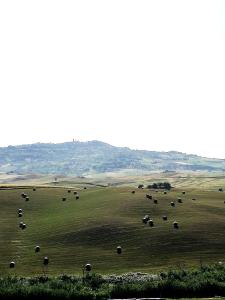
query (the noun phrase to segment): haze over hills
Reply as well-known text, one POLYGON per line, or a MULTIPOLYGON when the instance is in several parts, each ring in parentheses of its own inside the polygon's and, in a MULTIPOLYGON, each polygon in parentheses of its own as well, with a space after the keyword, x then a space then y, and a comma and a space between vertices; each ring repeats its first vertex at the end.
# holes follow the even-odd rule
POLYGON ((126 147, 118 147, 98 141, 81 142, 75 141, 55 144, 53 143, 40 143, 16 146, 0 147, 0 172, 8 173, 13 172, 21 174, 31 173, 50 174, 57 174, 76 175, 81 176, 109 172, 123 172, 134 173, 141 170, 146 172, 155 171, 208 171, 225 172, 225 159, 207 158, 195 155, 192 155, 174 151, 164 152, 141 150, 133 150, 126 147))

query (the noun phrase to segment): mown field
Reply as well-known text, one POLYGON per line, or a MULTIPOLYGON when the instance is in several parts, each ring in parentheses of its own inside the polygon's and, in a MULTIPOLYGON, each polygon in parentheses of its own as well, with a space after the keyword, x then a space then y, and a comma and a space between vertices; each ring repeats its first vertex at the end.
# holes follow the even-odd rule
POLYGON ((77 199, 73 192, 68 193, 68 188, 58 187, 38 187, 34 192, 31 186, 23 189, 17 188, 0 190, 0 273, 5 274, 30 275, 46 273, 52 275, 65 274, 82 274, 82 266, 87 263, 91 263, 94 271, 103 274, 133 272, 141 271, 146 272, 152 272, 174 268, 198 266, 202 264, 221 261, 225 261, 225 192, 219 192, 217 188, 193 187, 184 185, 186 194, 182 195, 183 187, 175 188, 166 194, 161 191, 150 191, 125 186, 117 187, 97 187, 76 189, 81 197, 77 199), (154 227, 142 224, 142 217, 147 214, 154 220, 154 227), (46 270, 43 266, 43 256, 49 256, 49 265, 46 270), (153 198, 158 200, 158 204, 154 204, 152 200, 146 198, 146 193, 152 194, 153 198), (23 230, 19 228, 20 220, 27 224, 27 228, 23 230), (23 191, 29 196, 30 200, 26 201, 20 196, 23 191), (23 208, 23 217, 19 218, 17 212, 18 208, 23 208), (119 244, 122 248, 122 254, 118 255, 115 250, 119 244), (179 229, 173 229, 173 223, 176 219, 179 225, 179 229), (37 244, 41 247, 40 253, 35 253, 34 249, 37 244), (14 269, 9 268, 10 261, 15 261, 16 265, 14 269), (167 215, 168 220, 163 222, 162 215, 167 215), (177 203, 178 196, 182 198, 183 203, 177 203), (175 208, 170 205, 171 201, 175 201, 175 208), (66 197, 66 201, 62 201, 62 197, 66 197), (135 194, 130 193, 135 189, 135 194))

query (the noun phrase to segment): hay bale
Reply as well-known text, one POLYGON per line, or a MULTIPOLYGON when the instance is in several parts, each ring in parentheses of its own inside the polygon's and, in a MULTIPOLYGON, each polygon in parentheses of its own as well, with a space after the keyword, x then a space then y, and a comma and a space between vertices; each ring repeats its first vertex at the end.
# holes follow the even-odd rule
POLYGON ((22 227, 22 230, 26 229, 27 225, 24 223, 23 222, 21 229, 22 227))
POLYGON ((26 198, 27 195, 23 192, 21 195, 22 198, 26 198))
POLYGON ((179 227, 178 222, 174 221, 173 223, 173 227, 176 229, 180 228, 179 227))
POLYGON ((117 246, 117 250, 116 248, 117 252, 117 254, 121 254, 122 253, 122 249, 121 246, 117 246))
POLYGON ((167 216, 165 215, 162 217, 165 222, 167 220, 167 216))
POLYGON ((91 264, 87 263, 85 266, 85 271, 90 272, 92 268, 91 264))
POLYGON ((10 268, 14 268, 15 266, 15 262, 13 261, 11 261, 9 265, 10 268))
POLYGON ((178 198, 177 201, 178 203, 182 203, 182 199, 180 198, 178 198))
POLYGON ((138 189, 143 189, 144 187, 144 185, 143 184, 139 184, 138 187, 138 189))
POLYGON ((85 186, 84 189, 87 189, 85 186))
POLYGON ((19 225, 19 226, 22 230, 23 224, 23 222, 20 222, 19 225))
POLYGON ((79 199, 79 195, 77 195, 76 198, 77 201, 79 199))
POLYGON ((43 263, 46 267, 49 263, 49 259, 46 255, 43 260, 43 263))
POLYGON ((142 217, 142 222, 145 224, 147 224, 148 220, 144 217, 143 219, 142 217))
POLYGON ((25 198, 25 201, 29 201, 29 197, 27 195, 25 198))
POLYGON ((158 204, 158 200, 156 199, 154 199, 154 204, 158 204))
POLYGON ((145 215, 142 219, 142 221, 144 224, 148 224, 146 223, 148 222, 150 218, 149 215, 145 215))
POLYGON ((135 191, 134 190, 130 193, 135 194, 135 191))
POLYGON ((68 190, 68 193, 71 193, 71 190, 68 190))
POLYGON ((221 188, 219 188, 218 191, 221 192, 224 190, 221 188))
POLYGON ((40 246, 36 246, 35 249, 36 254, 37 253, 40 252, 40 246))
POLYGON ((197 200, 195 199, 197 198, 192 198, 193 201, 197 200))
POLYGON ((20 207, 18 210, 18 213, 22 213, 23 211, 20 207))
POLYGON ((66 197, 64 197, 63 196, 62 201, 66 201, 66 197))
POLYGON ((187 192, 183 191, 182 190, 182 194, 185 194, 187 192))
POLYGON ((23 215, 23 213, 21 211, 19 214, 18 212, 18 217, 22 217, 23 215))
POLYGON ((77 195, 77 191, 74 191, 74 195, 77 195))
POLYGON ((172 207, 175 207, 175 203, 173 202, 170 203, 172 207))
POLYGON ((150 227, 154 227, 154 223, 152 219, 151 218, 148 222, 150 227))
POLYGON ((164 194, 167 194, 166 190, 165 192, 164 190, 164 194))
POLYGON ((36 191, 36 188, 33 188, 33 191, 36 191))

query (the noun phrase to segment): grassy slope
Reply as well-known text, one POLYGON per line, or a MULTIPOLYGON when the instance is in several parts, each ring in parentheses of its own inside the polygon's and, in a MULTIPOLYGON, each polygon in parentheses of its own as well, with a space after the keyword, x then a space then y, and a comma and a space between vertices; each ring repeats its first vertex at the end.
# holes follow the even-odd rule
POLYGON ((200 264, 200 259, 204 262, 216 261, 225 259, 225 214, 224 193, 190 187, 186 191, 186 195, 181 195, 181 189, 175 189, 167 194, 152 192, 159 204, 155 204, 150 200, 146 200, 145 195, 148 190, 136 190, 136 194, 130 194, 131 188, 125 187, 95 188, 80 191, 80 200, 75 200, 75 195, 67 193, 67 189, 61 188, 39 188, 34 193, 32 189, 26 190, 30 197, 30 201, 26 202, 21 197, 21 189, 7 190, 0 190, 0 273, 8 272, 25 275, 43 272, 42 263, 43 256, 49 255, 50 263, 48 272, 52 274, 66 273, 81 273, 81 266, 88 262, 92 263, 96 272, 107 273, 121 273, 129 271, 151 271, 173 267, 183 264, 190 266, 200 264), (24 208, 24 216, 23 221, 29 226, 23 231, 17 226, 20 220, 17 216, 17 208, 24 208), (154 228, 141 224, 141 218, 148 213, 156 223, 154 228), (175 200, 180 196, 184 199, 182 204, 177 203, 175 208, 170 206, 170 201, 175 200), (15 260, 16 264, 15 270, 9 270, 8 265, 11 260, 15 260), (118 256, 115 250, 117 245, 121 245, 123 249, 122 255, 118 256), (181 224, 178 230, 173 229, 172 223, 175 219, 181 224), (34 245, 40 245, 42 251, 38 254, 34 253, 34 245), (162 221, 162 215, 168 215, 168 222, 162 221), (67 196, 67 201, 61 202, 63 196, 67 196), (190 200, 196 196, 196 201, 190 200))

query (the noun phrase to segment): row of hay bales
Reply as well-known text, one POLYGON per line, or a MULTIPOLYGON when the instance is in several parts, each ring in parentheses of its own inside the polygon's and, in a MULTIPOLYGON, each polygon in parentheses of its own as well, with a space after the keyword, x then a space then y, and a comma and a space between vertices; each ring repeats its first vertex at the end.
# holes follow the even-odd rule
MULTIPOLYGON (((76 200, 80 199, 80 197, 77 191, 74 191, 68 190, 68 193, 74 192, 73 193, 76 197, 75 198, 76 200)), ((62 201, 66 201, 68 199, 66 197, 62 197, 62 201)))
MULTIPOLYGON (((142 219, 142 221, 144 224, 148 224, 150 227, 154 227, 155 224, 154 223, 153 219, 151 219, 149 215, 145 215, 142 219)), ((178 223, 179 222, 175 221, 173 223, 173 227, 177 229, 179 228, 178 223)), ((168 219, 166 215, 162 216, 163 221, 167 221, 168 219)))
MULTIPOLYGON (((156 199, 154 199, 153 198, 152 195, 146 194, 146 198, 152 200, 153 199, 153 202, 154 204, 158 204, 158 200, 156 199)), ((175 207, 175 202, 173 201, 171 201, 170 204, 172 207, 175 207)), ((177 201, 179 203, 183 203, 182 199, 180 198, 178 198, 177 201)))
MULTIPOLYGON (((20 218, 22 217, 24 212, 22 208, 19 208, 17 211, 18 217, 20 218)), ((21 197, 25 199, 25 201, 29 201, 30 200, 29 196, 25 193, 23 192, 21 195, 21 197)), ((19 228, 21 228, 23 230, 27 228, 27 225, 23 222, 21 221, 19 224, 19 228)), ((43 263, 44 265, 48 265, 49 261, 48 257, 46 255, 43 259, 43 263)), ((14 268, 16 264, 15 263, 14 261, 11 261, 9 265, 10 268, 14 268)), ((34 248, 36 253, 39 253, 40 251, 40 246, 36 245, 38 246, 34 246, 36 247, 34 248)), ((36 188, 33 188, 33 191, 36 191, 36 188)))
MULTIPOLYGON (((45 267, 46 266, 49 264, 49 259, 46 255, 43 259, 43 263, 45 267)), ((87 272, 91 271, 92 267, 90 263, 86 264, 84 268, 87 272)), ((21 195, 21 197, 25 199, 25 201, 29 201, 30 200, 29 196, 25 193, 23 192, 21 195)), ((27 225, 23 222, 22 221, 19 223, 19 227, 23 230, 27 228, 27 225)), ((22 217, 24 212, 22 208, 19 208, 17 211, 18 217, 22 217)), ((68 190, 68 193, 74 192, 73 193, 76 197, 76 199, 79 199, 80 197, 77 191, 68 190)), ((122 254, 122 248, 121 246, 117 246, 116 251, 118 255, 122 254)), ((39 253, 41 249, 39 245, 38 245, 34 247, 36 253, 39 253)), ((14 268, 16 264, 15 261, 11 261, 9 265, 10 268, 14 268)), ((62 201, 66 201, 67 198, 63 196, 62 201)), ((36 191, 36 188, 33 188, 33 191, 36 191)), ((83 188, 86 189, 86 187, 83 188)))
MULTIPOLYGON (((146 226, 147 224, 151 227, 154 227, 155 225, 154 221, 153 220, 149 215, 145 215, 142 219, 142 221, 146 226)), ((153 196, 149 194, 146 194, 146 199, 153 200, 154 205, 155 204, 158 204, 158 200, 157 199, 153 199, 153 196)), ((179 227, 179 225, 177 221, 174 221, 173 224, 173 228, 178 229, 179 227)), ((162 218, 163 221, 167 221, 168 219, 169 218, 165 215, 163 215, 162 218)), ((177 199, 177 203, 183 203, 182 199, 180 197, 178 198, 177 199)), ((170 204, 173 207, 175 207, 175 202, 173 201, 171 201, 170 204)), ((168 192, 167 191, 163 191, 163 193, 165 196, 168 192)), ((134 194, 135 194, 135 190, 132 190, 131 193, 134 194)), ((184 191, 182 191, 182 194, 184 195, 187 193, 184 191)), ((139 186, 138 188, 141 189, 139 188, 143 189, 143 186, 139 186)), ((158 192, 156 189, 154 192, 158 192)), ((195 200, 195 198, 191 199, 194 200, 195 200)))

